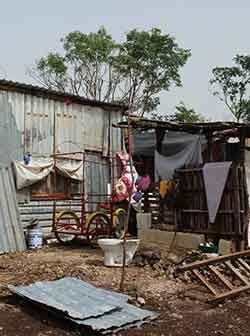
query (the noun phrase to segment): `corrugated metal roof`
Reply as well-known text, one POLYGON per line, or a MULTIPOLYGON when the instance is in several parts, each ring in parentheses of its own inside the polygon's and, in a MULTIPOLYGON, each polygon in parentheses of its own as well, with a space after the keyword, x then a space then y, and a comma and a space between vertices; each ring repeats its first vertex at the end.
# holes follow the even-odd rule
MULTIPOLYGON (((196 134, 207 134, 213 132, 218 132, 227 130, 232 132, 226 133, 228 134, 243 130, 248 133, 244 134, 250 136, 250 127, 249 123, 242 123, 227 121, 204 122, 192 123, 185 122, 181 123, 175 122, 170 122, 166 121, 141 118, 137 116, 130 116, 130 126, 134 129, 138 128, 139 129, 160 129, 171 130, 180 132, 184 132, 196 134)), ((127 121, 122 121, 113 126, 124 128, 128 127, 127 121)))
POLYGON ((41 304, 43 308, 61 314, 64 318, 68 319, 82 327, 89 327, 93 330, 105 334, 111 332, 115 332, 131 326, 141 325, 143 323, 148 322, 157 317, 157 314, 151 311, 138 308, 127 303, 129 297, 123 294, 95 287, 78 279, 68 277, 55 281, 45 282, 41 282, 26 286, 19 287, 9 286, 9 289, 16 294, 21 296, 27 300, 41 304))
POLYGON ((85 105, 105 107, 114 110, 124 111, 124 112, 128 110, 128 107, 126 105, 115 103, 110 103, 89 99, 76 95, 69 93, 52 90, 41 87, 28 84, 11 81, 1 79, 0 82, 0 89, 5 90, 16 91, 22 93, 28 93, 40 97, 44 97, 65 101, 65 99, 69 99, 73 102, 85 105))
POLYGON ((23 230, 16 198, 16 194, 13 179, 11 168, 7 167, 0 167, 0 253, 22 251, 26 248, 23 230))

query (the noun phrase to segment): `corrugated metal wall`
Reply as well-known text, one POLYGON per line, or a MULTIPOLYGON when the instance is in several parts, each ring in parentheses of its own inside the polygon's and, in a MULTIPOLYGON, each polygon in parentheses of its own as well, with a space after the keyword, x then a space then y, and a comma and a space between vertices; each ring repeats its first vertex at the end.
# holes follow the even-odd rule
POLYGON ((21 223, 20 217, 15 191, 11 168, 7 167, 0 167, 0 253, 9 252, 22 251, 26 248, 25 243, 23 229, 21 223))
MULTIPOLYGON (((106 193, 109 180, 110 169, 108 169, 108 165, 103 166, 104 156, 108 154, 109 144, 109 121, 111 125, 121 120, 122 112, 112 111, 107 111, 100 107, 90 106, 73 103, 68 105, 64 102, 55 100, 12 91, 0 91, 0 112, 4 111, 0 117, 10 120, 7 123, 14 126, 9 127, 11 136, 13 142, 11 146, 2 141, 3 145, 0 149, 0 157, 6 157, 1 152, 3 148, 8 158, 3 160, 9 162, 14 159, 21 160, 25 152, 31 152, 33 157, 48 156, 53 153, 53 136, 55 127, 55 138, 56 150, 60 152, 82 151, 85 150, 89 152, 88 157, 101 164, 96 164, 92 163, 87 169, 88 178, 87 183, 89 193, 106 193), (9 155, 9 148, 11 147, 13 155, 9 155)), ((22 221, 24 226, 28 223, 31 218, 38 217, 46 232, 50 231, 52 222, 52 202, 29 201, 19 203, 22 221)), ((121 148, 121 133, 120 129, 111 127, 110 133, 110 143, 111 155, 115 155, 116 151, 121 148)), ((58 210, 62 210, 70 206, 79 211, 80 208, 79 201, 72 204, 63 201, 58 210)), ((96 206, 91 206, 89 210, 94 210, 96 206)), ((7 124, 0 120, 1 125, 7 124)), ((27 199, 26 195, 23 199, 27 199)))
MULTIPOLYGON (((101 154, 88 152, 86 156, 85 171, 85 192, 87 204, 86 205, 86 211, 93 212, 97 210, 97 203, 105 203, 107 200, 107 192, 108 194, 107 186, 110 181, 110 175, 114 169, 115 178, 117 178, 117 166, 112 170, 109 166, 109 161, 107 158, 103 158, 101 154)), ((32 218, 38 218, 46 236, 50 236, 51 226, 52 228, 53 210, 53 201, 34 201, 19 203, 22 221, 25 227, 32 218)), ((63 210, 70 209, 80 215, 81 205, 81 200, 74 199, 76 200, 66 200, 57 202, 57 213, 63 210)))
MULTIPOLYGON (((55 135, 56 149, 61 152, 66 152, 86 150, 100 152, 107 155, 108 143, 108 132, 109 116, 111 124, 121 120, 121 112, 113 111, 106 111, 100 107, 90 106, 73 103, 68 105, 64 102, 11 91, 0 91, 2 98, 10 104, 12 116, 16 126, 17 132, 19 132, 18 138, 20 138, 19 149, 22 148, 22 154, 29 151, 34 156, 47 156, 53 153, 53 144, 54 122, 55 119, 55 135)), ((121 140, 121 134, 119 129, 111 128, 111 149, 113 154, 120 148, 121 140)))
POLYGON ((0 164, 8 167, 13 159, 21 159, 23 155, 22 138, 22 133, 20 129, 17 124, 16 119, 13 113, 11 104, 10 104, 6 95, 0 93, 0 152, 0 164))

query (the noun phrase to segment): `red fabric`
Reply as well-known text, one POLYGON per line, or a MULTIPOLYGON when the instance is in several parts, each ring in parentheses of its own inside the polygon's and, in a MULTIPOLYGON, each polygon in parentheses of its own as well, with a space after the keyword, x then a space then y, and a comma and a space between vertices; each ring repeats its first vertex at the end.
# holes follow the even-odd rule
POLYGON ((70 98, 66 98, 65 102, 68 107, 70 104, 71 106, 72 102, 70 98))
POLYGON ((111 199, 112 203, 115 203, 120 202, 124 200, 128 197, 128 190, 127 186, 123 180, 122 179, 118 179, 120 180, 116 183, 112 192, 112 196, 111 199))

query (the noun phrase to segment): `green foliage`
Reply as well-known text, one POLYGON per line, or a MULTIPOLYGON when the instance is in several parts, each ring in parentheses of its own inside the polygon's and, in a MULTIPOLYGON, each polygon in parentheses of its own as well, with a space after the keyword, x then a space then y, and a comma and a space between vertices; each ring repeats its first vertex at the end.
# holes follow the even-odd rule
POLYGON ((235 117, 237 121, 249 119, 249 115, 250 111, 249 107, 250 103, 249 88, 250 90, 250 56, 246 55, 237 55, 234 58, 235 65, 231 67, 217 67, 212 70, 213 77, 210 82, 214 89, 213 94, 221 100, 225 104, 235 117))
POLYGON ((205 118, 200 114, 196 112, 193 108, 189 108, 183 103, 185 102, 181 102, 176 106, 176 110, 175 113, 171 115, 167 115, 163 116, 164 115, 151 114, 151 118, 166 121, 181 123, 190 123, 205 122, 205 118))
POLYGON ((64 61, 64 58, 59 55, 60 54, 54 53, 49 53, 47 57, 42 57, 37 63, 37 72, 42 73, 44 82, 46 82, 46 86, 51 89, 55 87, 60 90, 64 91, 65 85, 67 82, 67 67, 64 61))
POLYGON ((180 102, 180 104, 176 106, 176 111, 174 115, 172 117, 171 115, 171 120, 177 122, 188 122, 193 123, 200 122, 204 122, 205 120, 203 116, 196 112, 195 112, 193 108, 187 108, 183 102, 180 102))
POLYGON ((128 91, 125 91, 124 100, 135 110, 141 109, 142 113, 149 112, 156 108, 159 103, 158 93, 163 90, 168 91, 171 85, 181 86, 181 80, 179 72, 180 68, 185 65, 190 54, 189 50, 179 48, 173 37, 169 35, 162 35, 161 30, 154 28, 148 32, 133 30, 128 33, 125 41, 120 47, 120 52, 116 59, 117 68, 119 72, 127 82, 128 91))
POLYGON ((174 38, 168 34, 164 35, 159 29, 154 28, 149 31, 143 31, 133 30, 127 33, 125 41, 119 44, 114 41, 112 36, 103 27, 95 33, 85 34, 79 31, 71 32, 62 39, 64 54, 51 53, 39 60, 29 73, 45 87, 66 91, 89 98, 110 102, 127 103, 132 111, 136 111, 140 115, 153 110, 160 104, 159 93, 163 91, 168 91, 172 85, 181 86, 180 68, 184 66, 191 54, 190 50, 179 48, 174 38))

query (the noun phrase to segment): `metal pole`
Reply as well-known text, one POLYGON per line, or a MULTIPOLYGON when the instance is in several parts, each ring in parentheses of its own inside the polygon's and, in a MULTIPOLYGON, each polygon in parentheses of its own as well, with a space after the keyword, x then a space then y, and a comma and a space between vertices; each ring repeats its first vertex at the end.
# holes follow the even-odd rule
MULTIPOLYGON (((56 119, 55 102, 54 104, 54 110, 53 127, 53 152, 54 170, 54 180, 53 193, 56 194, 56 185, 57 181, 56 176, 56 166, 55 168, 56 160, 56 119)), ((55 222, 56 214, 56 200, 54 197, 53 206, 53 231, 55 231, 56 227, 56 220, 55 222)))
POLYGON ((134 177, 132 169, 133 168, 131 150, 131 143, 130 139, 131 133, 130 114, 128 116, 128 146, 129 162, 132 180, 132 187, 130 191, 129 189, 129 197, 128 201, 129 201, 128 207, 127 216, 125 223, 123 241, 123 254, 122 267, 122 271, 120 283, 120 291, 124 292, 124 284, 126 272, 125 273, 126 259, 126 237, 128 229, 129 220, 131 211, 131 202, 134 184, 134 177))
POLYGON ((81 233, 84 233, 85 220, 84 216, 85 212, 85 154, 86 153, 82 152, 82 158, 83 162, 82 171, 83 175, 82 184, 81 192, 82 190, 81 199, 81 216, 80 220, 81 226, 81 233))

